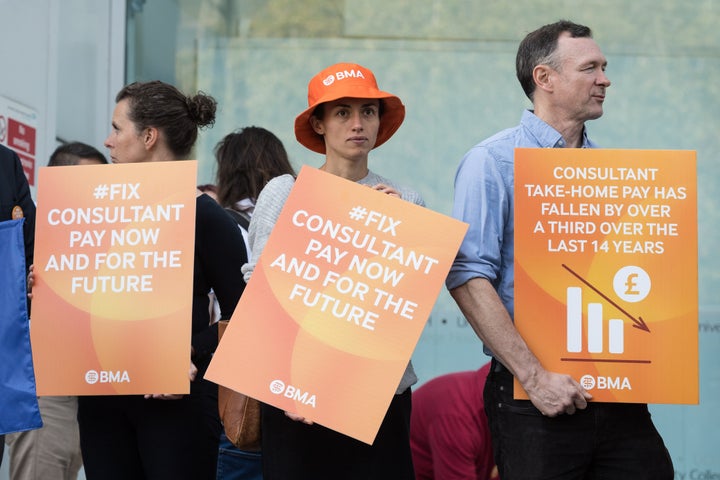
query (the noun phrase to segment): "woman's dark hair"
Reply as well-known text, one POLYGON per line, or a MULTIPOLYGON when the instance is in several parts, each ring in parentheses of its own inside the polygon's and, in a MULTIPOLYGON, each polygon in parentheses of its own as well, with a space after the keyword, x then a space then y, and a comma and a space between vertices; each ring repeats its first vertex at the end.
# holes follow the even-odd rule
POLYGON ((230 207, 240 200, 248 198, 255 202, 261 190, 270 179, 285 174, 296 176, 282 142, 271 132, 261 127, 249 126, 225 136, 216 146, 214 151, 217 162, 217 170, 216 181, 218 188, 218 202, 225 207, 230 207))
POLYGON ((139 131, 149 127, 157 128, 162 134, 168 147, 174 155, 180 158, 187 158, 197 138, 198 129, 214 124, 217 105, 216 99, 200 91, 195 96, 187 96, 171 85, 160 81, 150 81, 148 82, 135 82, 124 87, 116 96, 116 102, 127 99, 129 103, 128 116, 139 131))
POLYGON ((70 142, 57 147, 50 157, 48 166, 63 166, 76 165, 81 158, 94 159, 103 165, 108 163, 107 158, 93 146, 80 142, 70 142))
POLYGON ((533 77, 533 71, 536 66, 543 64, 548 65, 557 70, 560 66, 560 61, 555 54, 561 33, 568 32, 574 38, 592 37, 592 32, 589 27, 564 20, 543 26, 527 35, 522 41, 519 46, 516 58, 516 75, 526 95, 532 102, 535 89, 535 85, 533 77))

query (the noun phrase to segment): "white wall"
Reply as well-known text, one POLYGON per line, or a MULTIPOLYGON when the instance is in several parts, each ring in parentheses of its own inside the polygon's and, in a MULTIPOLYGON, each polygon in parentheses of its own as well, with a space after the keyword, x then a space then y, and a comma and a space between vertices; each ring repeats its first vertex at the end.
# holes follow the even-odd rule
POLYGON ((0 0, 0 63, 3 75, 0 79, 0 95, 31 108, 38 113, 36 168, 44 166, 49 156, 57 145, 57 139, 84 141, 103 151, 103 141, 109 132, 115 94, 124 85, 125 57, 125 0, 0 0))
POLYGON ((92 145, 104 152, 103 143, 109 132, 115 95, 124 84, 125 50, 125 2, 117 0, 62 0, 59 10, 57 78, 57 137, 67 141, 82 141, 92 145))
POLYGON ((60 2, 56 0, 0 0, 0 65, 2 65, 2 76, 0 80, 0 94, 33 110, 38 114, 36 144, 35 171, 48 157, 55 145, 57 99, 57 68, 58 12, 60 2))

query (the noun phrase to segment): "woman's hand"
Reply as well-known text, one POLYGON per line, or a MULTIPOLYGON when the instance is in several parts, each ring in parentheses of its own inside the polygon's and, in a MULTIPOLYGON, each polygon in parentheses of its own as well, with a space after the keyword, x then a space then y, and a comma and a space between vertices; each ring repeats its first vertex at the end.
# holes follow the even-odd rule
POLYGON ((181 394, 145 394, 144 397, 146 399, 150 399, 171 400, 178 400, 180 399, 185 395, 181 394))
POLYGON ((308 425, 312 425, 313 423, 314 422, 304 417, 297 414, 286 411, 285 410, 285 415, 292 420, 301 422, 308 425))
POLYGON ((401 196, 398 191, 393 188, 383 184, 377 184, 371 187, 373 189, 389 195, 401 198, 401 196))
POLYGON ((30 265, 29 268, 29 272, 27 278, 27 294, 28 298, 32 299, 32 289, 34 285, 34 265, 30 265))
POLYGON ((189 372, 189 378, 191 382, 193 382, 197 376, 198 370, 194 363, 191 360, 189 372))

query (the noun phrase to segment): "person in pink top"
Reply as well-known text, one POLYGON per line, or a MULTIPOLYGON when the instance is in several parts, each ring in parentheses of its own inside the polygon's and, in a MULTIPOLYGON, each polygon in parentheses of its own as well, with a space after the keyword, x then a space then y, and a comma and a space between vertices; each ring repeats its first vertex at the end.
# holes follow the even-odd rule
POLYGON ((449 373, 432 379, 413 392, 413 403, 411 417, 411 446, 416 479, 421 480, 441 479, 446 480, 485 480, 498 479, 492 451, 490 433, 483 404, 483 391, 490 364, 488 363, 478 370, 449 373))

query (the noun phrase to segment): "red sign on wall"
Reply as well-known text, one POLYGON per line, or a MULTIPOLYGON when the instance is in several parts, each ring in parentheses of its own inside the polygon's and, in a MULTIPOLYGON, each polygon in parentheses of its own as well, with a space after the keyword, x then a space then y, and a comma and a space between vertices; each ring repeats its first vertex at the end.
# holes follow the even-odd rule
POLYGON ((31 186, 35 184, 36 149, 37 141, 37 123, 38 115, 34 110, 4 97, 0 96, 0 142, 15 151, 20 158, 24 172, 31 186))
POLYGON ((17 152, 22 152, 33 157, 35 156, 36 142, 36 129, 13 118, 9 118, 8 123, 7 142, 9 147, 12 148, 17 152))

